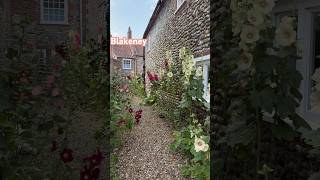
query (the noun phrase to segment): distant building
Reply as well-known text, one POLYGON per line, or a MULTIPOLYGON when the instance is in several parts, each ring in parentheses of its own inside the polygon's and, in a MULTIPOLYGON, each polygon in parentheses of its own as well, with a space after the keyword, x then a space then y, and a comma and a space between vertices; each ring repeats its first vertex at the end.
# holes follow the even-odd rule
POLYGON ((29 27, 25 31, 25 38, 28 43, 31 44, 33 49, 38 50, 43 58, 48 58, 56 45, 68 41, 69 37, 69 32, 72 31, 79 34, 81 39, 82 44, 91 38, 96 39, 98 38, 98 32, 105 31, 106 27, 105 15, 106 13, 106 4, 105 0, 0 0, 0 24, 1 22, 0 31, 0 59, 4 58, 4 53, 5 49, 15 44, 17 40, 13 35, 17 32, 13 25, 17 18, 22 17, 30 17, 32 22, 29 27))
MULTIPOLYGON (((143 46, 141 45, 111 45, 111 52, 110 50, 111 58, 111 74, 117 73, 123 76, 133 75, 142 77, 143 71, 143 46)), ((132 31, 130 27, 128 29, 127 39, 132 39, 132 31)))

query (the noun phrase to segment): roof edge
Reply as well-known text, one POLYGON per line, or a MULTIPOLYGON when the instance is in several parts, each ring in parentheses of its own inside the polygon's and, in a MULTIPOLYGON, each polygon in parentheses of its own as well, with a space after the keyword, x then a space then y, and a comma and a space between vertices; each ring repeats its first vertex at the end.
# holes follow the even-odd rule
POLYGON ((149 21, 145 31, 143 35, 144 40, 145 39, 153 26, 156 19, 162 8, 164 3, 167 0, 158 0, 157 4, 149 21))

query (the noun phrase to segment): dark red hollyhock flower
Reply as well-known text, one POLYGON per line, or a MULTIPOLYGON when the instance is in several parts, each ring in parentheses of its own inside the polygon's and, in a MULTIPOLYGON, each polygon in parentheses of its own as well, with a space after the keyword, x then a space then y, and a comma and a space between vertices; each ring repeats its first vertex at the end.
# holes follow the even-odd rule
POLYGON ((133 113, 133 109, 131 108, 129 108, 129 113, 133 113))
POLYGON ((135 117, 135 119, 140 119, 142 117, 141 114, 136 114, 135 117))
POLYGON ((79 33, 76 33, 74 37, 74 42, 77 47, 80 47, 81 43, 81 38, 79 33))
POLYGON ((91 177, 95 180, 97 180, 99 178, 100 170, 98 167, 95 167, 95 168, 91 170, 91 177))
POLYGON ((125 120, 121 120, 117 122, 117 125, 120 127, 126 124, 126 121, 125 120))
POLYGON ((51 152, 52 152, 56 151, 58 147, 57 146, 57 141, 53 140, 51 146, 51 152))
POLYGON ((90 169, 89 169, 85 166, 80 172, 80 180, 93 180, 93 178, 91 174, 90 169))
POLYGON ((154 80, 157 81, 159 80, 159 78, 157 74, 154 74, 154 80))
POLYGON ((61 160, 65 163, 71 162, 73 160, 73 156, 72 155, 73 151, 71 149, 65 148, 64 149, 60 154, 61 160))
POLYGON ((131 76, 129 75, 126 77, 130 80, 131 80, 131 76))
POLYGON ((85 158, 84 157, 84 161, 89 162, 89 166, 91 170, 93 168, 100 165, 104 157, 103 156, 103 155, 100 150, 96 150, 98 151, 94 154, 85 158))
POLYGON ((63 45, 57 45, 56 47, 55 45, 55 50, 62 58, 66 60, 69 59, 69 58, 65 50, 67 48, 63 45))
POLYGON ((142 109, 138 109, 140 110, 136 111, 136 114, 142 114, 143 110, 142 109))

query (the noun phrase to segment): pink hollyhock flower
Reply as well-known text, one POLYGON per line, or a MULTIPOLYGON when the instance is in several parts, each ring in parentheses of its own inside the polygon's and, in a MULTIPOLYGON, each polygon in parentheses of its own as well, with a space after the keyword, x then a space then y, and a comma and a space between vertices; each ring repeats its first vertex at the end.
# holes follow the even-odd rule
POLYGON ((42 94, 43 90, 42 86, 38 85, 40 86, 37 86, 33 87, 32 91, 32 95, 34 96, 38 96, 38 95, 42 94))
POLYGON ((65 148, 64 149, 60 154, 60 157, 63 162, 66 163, 71 162, 73 159, 73 154, 72 156, 73 151, 71 149, 65 148))
POLYGON ((56 97, 56 96, 60 95, 60 89, 58 88, 54 88, 51 93, 52 96, 56 97))
POLYGON ((47 78, 47 87, 50 88, 51 88, 53 84, 55 81, 55 76, 53 75, 49 75, 47 78))

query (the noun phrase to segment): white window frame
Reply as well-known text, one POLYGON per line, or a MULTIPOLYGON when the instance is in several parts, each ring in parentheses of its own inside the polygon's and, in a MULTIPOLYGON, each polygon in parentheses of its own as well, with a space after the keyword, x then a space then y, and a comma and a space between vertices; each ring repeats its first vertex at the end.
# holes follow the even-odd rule
POLYGON ((176 0, 176 12, 179 10, 186 1, 187 0, 176 0))
POLYGON ((40 0, 40 24, 68 24, 68 0, 64 0, 64 20, 62 21, 57 21, 45 20, 44 17, 44 0, 40 0))
POLYGON ((195 58, 194 59, 195 64, 201 64, 202 66, 203 74, 202 78, 203 77, 204 92, 203 97, 207 102, 210 102, 210 93, 208 87, 209 89, 209 75, 210 59, 210 55, 205 55, 207 56, 203 56, 195 58))
POLYGON ((122 62, 122 69, 127 70, 131 70, 132 68, 132 59, 123 59, 122 62), (130 68, 126 67, 125 66, 125 61, 129 61, 130 63, 130 68))
MULTIPOLYGON (((302 74, 303 78, 300 87, 300 91, 303 96, 303 98, 300 105, 297 109, 297 113, 301 115, 310 125, 314 129, 320 128, 320 112, 312 112, 309 108, 310 95, 309 90, 309 86, 311 79, 312 74, 311 63, 313 63, 313 26, 313 22, 312 18, 314 13, 318 12, 320 13, 320 0, 296 0, 294 4, 292 1, 283 1, 278 3, 274 9, 274 14, 286 12, 296 10, 298 15, 298 27, 297 38, 301 41, 303 49, 302 59, 297 60, 296 65, 297 70, 302 74)), ((276 19, 274 16, 274 20, 276 19)))

